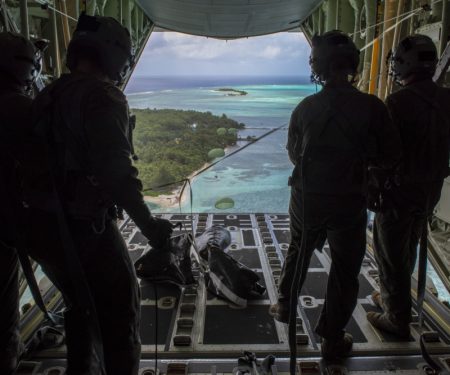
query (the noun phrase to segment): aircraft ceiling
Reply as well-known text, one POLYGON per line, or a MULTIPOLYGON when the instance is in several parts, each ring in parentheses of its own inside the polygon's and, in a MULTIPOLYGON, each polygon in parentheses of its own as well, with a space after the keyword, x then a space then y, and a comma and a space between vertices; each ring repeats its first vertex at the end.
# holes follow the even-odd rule
POLYGON ((262 35, 298 28, 301 22, 305 20, 323 0, 136 0, 150 19, 154 22, 156 26, 165 29, 190 34, 219 38, 235 38, 262 35))

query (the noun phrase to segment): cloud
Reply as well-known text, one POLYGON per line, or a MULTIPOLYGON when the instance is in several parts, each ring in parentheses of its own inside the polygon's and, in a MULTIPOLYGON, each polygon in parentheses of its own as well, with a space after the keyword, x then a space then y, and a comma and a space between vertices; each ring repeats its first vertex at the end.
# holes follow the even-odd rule
POLYGON ((260 57, 263 57, 271 59, 278 57, 282 51, 280 47, 271 45, 268 46, 267 45, 261 53, 260 52, 260 57))
POLYGON ((179 74, 215 74, 214 69, 218 72, 228 71, 232 74, 267 74, 279 72, 297 74, 301 70, 308 70, 309 46, 302 33, 282 33, 227 41, 189 35, 173 32, 155 32, 150 38, 137 69, 136 74, 142 75, 161 74, 171 74, 175 71, 179 74))

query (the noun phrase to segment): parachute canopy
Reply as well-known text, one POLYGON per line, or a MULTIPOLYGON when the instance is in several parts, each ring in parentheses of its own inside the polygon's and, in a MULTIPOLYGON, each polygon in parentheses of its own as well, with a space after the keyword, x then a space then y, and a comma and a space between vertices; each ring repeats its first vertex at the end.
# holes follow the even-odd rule
POLYGON ((215 208, 220 209, 230 209, 234 207, 234 200, 228 197, 226 197, 219 199, 215 204, 215 208))
POLYGON ((220 148, 216 148, 211 150, 208 152, 208 159, 212 160, 216 158, 223 157, 225 154, 224 150, 220 148))
POLYGON ((236 128, 229 128, 228 130, 228 134, 231 135, 237 135, 238 131, 236 128))
POLYGON ((227 134, 227 129, 222 127, 223 128, 219 128, 217 129, 217 133, 219 136, 223 136, 227 134))

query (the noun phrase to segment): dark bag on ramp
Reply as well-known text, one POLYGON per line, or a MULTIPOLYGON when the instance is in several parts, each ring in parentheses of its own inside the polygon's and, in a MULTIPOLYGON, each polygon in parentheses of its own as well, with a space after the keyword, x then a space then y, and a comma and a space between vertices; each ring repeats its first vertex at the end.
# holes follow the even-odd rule
POLYGON ((258 274, 232 258, 230 252, 225 252, 231 242, 231 236, 228 230, 223 227, 217 226, 212 226, 201 235, 196 238, 197 250, 200 256, 200 262, 204 271, 205 283, 207 288, 210 292, 235 304, 240 307, 247 307, 247 300, 264 295, 266 290, 259 282, 259 278, 258 274))
POLYGON ((181 286, 192 284, 195 282, 192 272, 192 266, 190 254, 190 250, 192 243, 192 237, 188 234, 183 234, 171 238, 167 246, 160 248, 152 248, 141 256, 134 264, 137 276, 149 282, 160 283, 172 283, 181 286))

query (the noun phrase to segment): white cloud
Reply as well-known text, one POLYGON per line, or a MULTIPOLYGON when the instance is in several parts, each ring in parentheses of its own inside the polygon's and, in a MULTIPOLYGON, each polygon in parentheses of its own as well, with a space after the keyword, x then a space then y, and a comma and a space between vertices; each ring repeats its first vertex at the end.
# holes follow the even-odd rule
POLYGON ((300 34, 276 34, 267 36, 233 40, 228 41, 188 35, 174 32, 165 32, 152 35, 148 44, 146 54, 161 55, 172 55, 180 58, 202 60, 208 60, 225 56, 232 57, 236 59, 256 57, 262 57, 271 59, 281 56, 285 58, 297 57, 299 54, 298 46, 306 43, 300 34), (296 48, 291 48, 294 43, 296 48))
POLYGON ((281 53, 282 52, 281 48, 277 46, 269 45, 268 47, 267 45, 259 55, 262 57, 263 57, 271 59, 278 57, 281 53))
POLYGON ((307 74, 308 66, 309 46, 303 35, 299 33, 282 33, 227 41, 189 35, 173 32, 156 32, 151 36, 137 69, 137 74, 163 74, 166 70, 168 74, 175 70, 180 74, 214 74, 214 72, 228 72, 232 74, 266 74, 284 72, 281 74, 299 74, 300 70, 303 74, 307 74))

